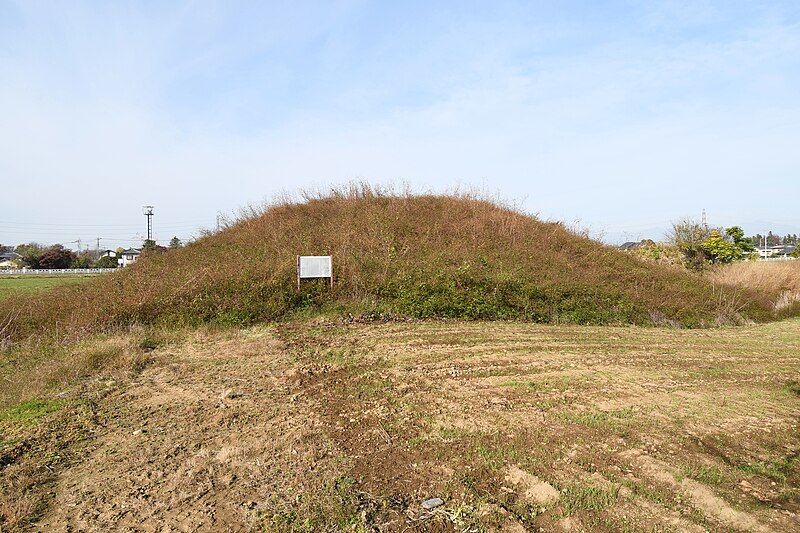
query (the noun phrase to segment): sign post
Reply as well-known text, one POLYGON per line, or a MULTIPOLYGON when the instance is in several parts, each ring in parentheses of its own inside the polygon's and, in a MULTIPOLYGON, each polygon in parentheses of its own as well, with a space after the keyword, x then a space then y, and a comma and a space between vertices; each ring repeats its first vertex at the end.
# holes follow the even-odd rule
POLYGON ((330 282, 330 287, 333 288, 333 277, 332 256, 297 256, 297 286, 299 291, 302 278, 303 279, 329 278, 330 282))

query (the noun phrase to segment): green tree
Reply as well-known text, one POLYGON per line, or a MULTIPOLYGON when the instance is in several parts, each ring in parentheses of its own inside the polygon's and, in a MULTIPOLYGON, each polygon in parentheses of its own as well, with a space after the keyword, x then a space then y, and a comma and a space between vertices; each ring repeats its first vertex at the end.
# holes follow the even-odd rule
POLYGON ((28 268, 35 269, 39 268, 39 264, 41 257, 44 252, 44 247, 38 243, 32 242, 25 244, 21 244, 16 247, 15 252, 21 255, 21 260, 23 265, 28 268))
POLYGON ((178 248, 182 246, 182 241, 176 236, 175 236, 170 240, 169 247, 171 249, 173 249, 178 248))
POLYGON ((87 251, 78 255, 74 258, 70 268, 78 268, 82 269, 89 268, 92 263, 92 256, 87 251))
POLYGON ((755 251, 755 247, 750 239, 746 238, 743 229, 737 226, 726 228, 725 233, 742 252, 744 254, 748 254, 755 251))
POLYGON ((118 268, 118 260, 113 257, 105 256, 100 258, 94 263, 93 268, 118 268))
POLYGON ((729 240, 724 237, 719 230, 712 230, 710 235, 703 242, 702 247, 709 259, 713 263, 728 263, 742 259, 744 255, 742 250, 733 240, 729 240))

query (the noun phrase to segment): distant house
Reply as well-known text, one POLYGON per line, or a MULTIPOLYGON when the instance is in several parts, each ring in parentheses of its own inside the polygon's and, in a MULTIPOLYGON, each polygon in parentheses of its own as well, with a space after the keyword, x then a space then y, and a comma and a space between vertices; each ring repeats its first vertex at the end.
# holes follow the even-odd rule
POLYGON ((0 254, 0 269, 8 269, 19 268, 20 264, 21 255, 14 252, 8 252, 0 254))
POLYGON ((643 246, 648 246, 656 244, 653 240, 649 239, 644 239, 640 241, 629 241, 619 245, 619 249, 623 251, 630 251, 635 250, 643 246))
POLYGON ((119 265, 123 267, 127 266, 133 263, 137 260, 141 253, 139 249, 130 248, 122 251, 118 260, 119 265))
POLYGON ((117 255, 116 251, 112 250, 101 250, 100 253, 99 257, 108 257, 115 258, 118 256, 117 255))
POLYGON ((780 258, 787 258, 796 250, 796 246, 788 244, 786 245, 778 245, 767 247, 766 249, 762 248, 757 249, 757 253, 761 259, 780 258))

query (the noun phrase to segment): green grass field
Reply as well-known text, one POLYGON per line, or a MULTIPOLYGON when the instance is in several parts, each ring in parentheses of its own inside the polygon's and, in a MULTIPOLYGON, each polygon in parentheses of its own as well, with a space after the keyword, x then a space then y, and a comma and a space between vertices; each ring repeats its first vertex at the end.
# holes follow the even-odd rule
POLYGON ((13 277, 4 277, 0 278, 0 301, 14 295, 22 294, 44 290, 61 285, 81 283, 88 281, 93 276, 55 276, 49 277, 27 276, 17 276, 13 277))

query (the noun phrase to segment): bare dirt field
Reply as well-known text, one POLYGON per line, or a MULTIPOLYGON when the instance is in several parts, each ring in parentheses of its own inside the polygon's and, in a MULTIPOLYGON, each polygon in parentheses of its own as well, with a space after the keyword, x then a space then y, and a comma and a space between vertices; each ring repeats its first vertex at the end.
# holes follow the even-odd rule
MULTIPOLYGON (((58 385, 52 392, 0 410, 0 530, 58 531, 666 531, 800 531, 800 319, 764 325, 710 330, 678 330, 626 327, 543 326, 508 322, 398 322, 380 323, 296 322, 238 330, 193 330, 144 343, 141 332, 98 338, 80 345, 94 371, 58 385), (425 510, 420 502, 441 497, 443 505, 425 510)), ((38 366, 0 365, 0 376, 13 388, 26 376, 46 376, 54 363, 43 360, 38 366)))

